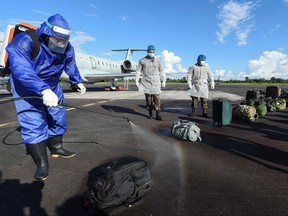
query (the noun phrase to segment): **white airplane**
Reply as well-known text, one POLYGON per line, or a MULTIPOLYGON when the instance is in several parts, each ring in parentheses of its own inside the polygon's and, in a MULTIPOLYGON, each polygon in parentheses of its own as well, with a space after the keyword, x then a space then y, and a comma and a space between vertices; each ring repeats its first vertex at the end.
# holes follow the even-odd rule
MULTIPOLYGON (((84 53, 79 52, 75 52, 76 62, 81 75, 83 79, 85 84, 93 84, 97 82, 110 81, 111 84, 110 89, 115 90, 117 86, 115 79, 123 78, 131 76, 135 76, 135 72, 137 67, 137 63, 132 60, 132 56, 134 51, 146 51, 146 49, 134 49, 128 48, 126 49, 117 49, 111 51, 126 51, 126 56, 124 60, 120 61, 115 61, 98 57, 84 53)), ((7 53, 5 49, 8 44, 11 40, 14 34, 14 31, 16 31, 15 26, 8 25, 4 34, 3 41, 0 41, 1 48, 0 53, 0 72, 4 70, 7 60, 7 53)), ((25 31, 30 28, 36 29, 36 27, 26 23, 22 23, 16 28, 21 31, 25 31)), ((70 83, 68 77, 66 73, 62 73, 61 81, 70 83)), ((2 73, 0 78, 3 82, 8 79, 6 79, 2 73)), ((76 91, 78 87, 71 85, 72 90, 76 91)))
MULTIPOLYGON (((110 81, 111 85, 111 89, 115 89, 117 86, 115 79, 119 78, 123 78, 131 76, 135 76, 135 72, 137 67, 137 63, 131 59, 134 51, 146 51, 146 49, 133 49, 129 48, 127 49, 117 49, 111 51, 126 51, 126 58, 122 61, 114 61, 83 53, 75 52, 76 62, 81 75, 84 81, 84 83, 91 84, 98 82, 110 81)), ((61 77, 61 81, 69 82, 69 78, 66 73, 63 73, 61 77)), ((72 90, 76 90, 77 87, 72 85, 72 90)))

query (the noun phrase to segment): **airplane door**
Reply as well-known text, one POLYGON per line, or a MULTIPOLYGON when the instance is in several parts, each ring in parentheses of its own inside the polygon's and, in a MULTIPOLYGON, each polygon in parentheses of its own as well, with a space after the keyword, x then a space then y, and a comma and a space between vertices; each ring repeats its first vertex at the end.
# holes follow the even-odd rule
POLYGON ((90 59, 92 68, 95 69, 96 67, 96 62, 94 58, 93 57, 89 57, 90 59))

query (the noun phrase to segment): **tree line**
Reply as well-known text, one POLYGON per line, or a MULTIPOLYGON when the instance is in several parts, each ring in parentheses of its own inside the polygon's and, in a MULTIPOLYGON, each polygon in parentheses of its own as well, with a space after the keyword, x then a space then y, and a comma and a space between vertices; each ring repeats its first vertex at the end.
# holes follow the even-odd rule
MULTIPOLYGON (((278 83, 276 84, 284 83, 288 83, 288 79, 278 78, 273 77, 270 79, 259 78, 257 79, 250 79, 249 77, 245 77, 245 79, 243 80, 234 79, 226 80, 221 80, 220 78, 216 79, 219 83, 278 83)), ((187 81, 186 77, 184 77, 180 79, 173 79, 167 78, 167 82, 185 83, 187 83, 187 81)))

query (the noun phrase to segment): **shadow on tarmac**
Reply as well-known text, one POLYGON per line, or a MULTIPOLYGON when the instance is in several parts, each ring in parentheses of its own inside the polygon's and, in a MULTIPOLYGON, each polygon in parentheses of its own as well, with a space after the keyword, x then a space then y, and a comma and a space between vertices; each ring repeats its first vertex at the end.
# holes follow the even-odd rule
POLYGON ((28 210, 30 216, 36 215, 47 216, 48 215, 45 209, 41 207, 42 194, 42 190, 44 187, 44 182, 36 182, 21 184, 19 179, 11 179, 2 181, 2 173, 0 170, 0 193, 1 201, 0 203, 1 215, 11 215, 9 216, 18 215, 27 215, 28 210))
POLYGON ((145 117, 147 116, 142 113, 138 112, 137 112, 133 109, 125 107, 116 106, 108 105, 102 105, 103 108, 111 112, 126 114, 131 114, 140 116, 145 117))

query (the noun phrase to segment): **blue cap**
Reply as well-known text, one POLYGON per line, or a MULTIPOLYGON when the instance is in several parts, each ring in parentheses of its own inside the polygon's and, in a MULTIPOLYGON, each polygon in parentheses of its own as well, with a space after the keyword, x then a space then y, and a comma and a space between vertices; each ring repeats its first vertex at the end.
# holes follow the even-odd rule
POLYGON ((149 45, 147 49, 148 54, 150 50, 155 50, 155 47, 153 45, 149 45))
POLYGON ((205 61, 206 60, 206 56, 201 54, 201 56, 200 54, 197 59, 198 63, 200 61, 205 61))

